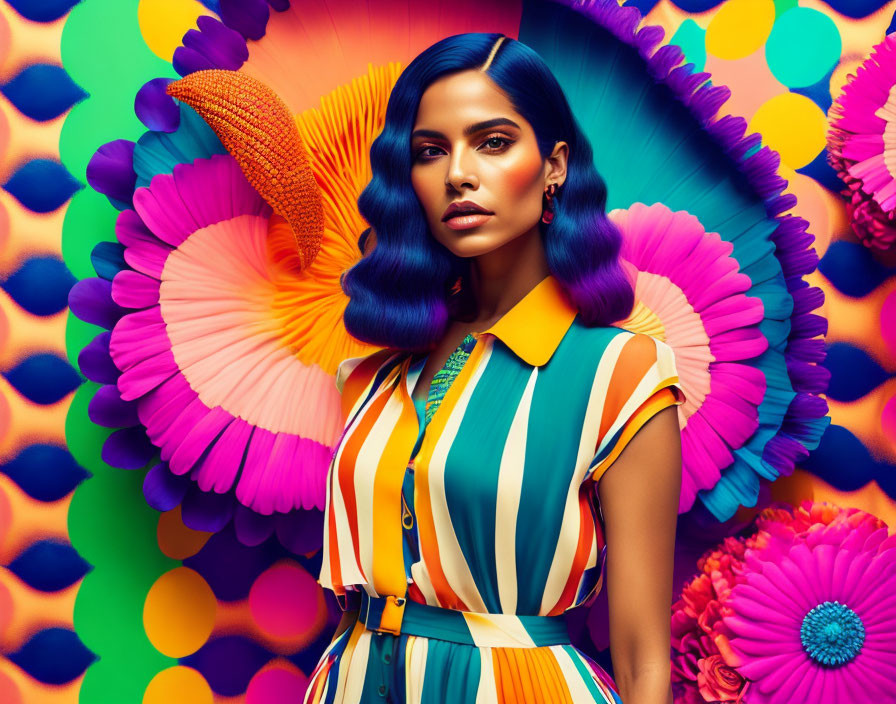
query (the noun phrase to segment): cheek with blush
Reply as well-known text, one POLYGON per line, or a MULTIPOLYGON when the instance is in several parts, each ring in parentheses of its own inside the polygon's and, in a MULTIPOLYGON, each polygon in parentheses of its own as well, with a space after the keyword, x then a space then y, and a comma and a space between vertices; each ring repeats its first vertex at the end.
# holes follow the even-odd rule
POLYGON ((535 207, 541 207, 540 197, 543 189, 541 185, 542 163, 538 158, 526 157, 508 166, 502 173, 499 202, 506 206, 509 213, 519 216, 525 216, 528 210, 535 207))

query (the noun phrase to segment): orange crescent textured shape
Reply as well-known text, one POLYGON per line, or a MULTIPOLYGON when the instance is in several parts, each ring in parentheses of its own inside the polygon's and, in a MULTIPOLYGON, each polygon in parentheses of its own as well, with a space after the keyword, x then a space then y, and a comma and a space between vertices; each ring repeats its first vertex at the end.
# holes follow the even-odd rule
POLYGON ((222 69, 196 71, 168 85, 167 94, 189 105, 207 122, 239 165, 251 185, 293 229, 302 269, 308 266, 319 252, 324 226, 324 213, 320 189, 312 171, 307 151, 299 133, 293 116, 284 102, 268 86, 247 74, 222 69))

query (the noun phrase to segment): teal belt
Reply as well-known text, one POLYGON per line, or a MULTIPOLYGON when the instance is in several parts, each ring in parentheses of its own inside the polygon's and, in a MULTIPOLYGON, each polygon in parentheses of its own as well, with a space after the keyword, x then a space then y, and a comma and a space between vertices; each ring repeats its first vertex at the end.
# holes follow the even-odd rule
POLYGON ((553 645, 571 644, 566 619, 563 615, 550 616, 499 614, 468 612, 428 605, 395 596, 372 597, 362 590, 359 619, 368 630, 381 634, 388 633, 394 635, 405 634, 482 647, 537 647, 553 645))

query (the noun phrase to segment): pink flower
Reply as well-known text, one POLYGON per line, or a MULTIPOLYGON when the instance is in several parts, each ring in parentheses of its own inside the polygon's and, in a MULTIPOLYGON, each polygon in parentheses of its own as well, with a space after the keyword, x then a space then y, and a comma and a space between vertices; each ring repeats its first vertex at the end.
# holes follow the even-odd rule
POLYGON ((712 634, 715 629, 715 624, 721 619, 722 613, 722 607, 718 600, 712 600, 707 605, 703 612, 698 615, 697 622, 701 629, 708 634, 712 634))
POLYGON ((726 703, 739 701, 746 682, 745 678, 740 675, 736 670, 725 663, 720 655, 712 655, 698 662, 699 672, 697 676, 699 691, 705 701, 726 703))
POLYGON ((698 631, 687 633, 682 639, 677 653, 672 657, 672 681, 685 681, 696 682, 699 671, 699 662, 709 656, 717 653, 713 639, 708 635, 698 631))
POLYGON ((843 508, 827 502, 817 502, 806 500, 790 511, 780 506, 766 508, 757 516, 756 527, 760 533, 764 531, 779 535, 799 536, 804 537, 811 533, 821 530, 828 526, 844 526, 868 535, 886 524, 879 518, 857 508, 843 508))
POLYGON ((822 502, 804 501, 799 507, 775 506, 763 510, 756 518, 754 534, 741 538, 728 538, 697 560, 700 571, 684 588, 673 609, 673 679, 676 704, 699 702, 754 704, 790 704, 794 702, 848 701, 852 704, 882 704, 896 676, 896 656, 889 644, 896 642, 896 600, 891 585, 896 582, 896 535, 888 536, 887 524, 871 514, 822 502))
MULTIPOLYGON (((691 508, 698 497, 716 517, 733 515, 739 503, 755 502, 756 492, 746 488, 758 483, 758 477, 742 484, 719 482, 736 455, 744 455, 743 469, 759 465, 760 457, 746 459, 757 450, 748 441, 758 430, 769 377, 754 365, 756 356, 769 349, 769 342, 756 324, 763 319, 762 299, 748 295, 752 279, 741 272, 734 246, 715 232, 707 232, 698 217, 684 210, 673 211, 660 201, 649 205, 637 201, 626 208, 612 209, 607 216, 622 233, 621 260, 632 282, 638 300, 664 328, 667 338, 696 355, 691 363, 680 365, 681 382, 686 389, 692 383, 705 390, 698 403, 691 399, 680 409, 687 421, 682 430, 682 469, 679 514, 691 508), (695 348, 704 346, 721 363, 705 366, 695 348), (688 315, 676 315, 672 301, 687 301, 688 315), (704 283, 710 270, 715 278, 709 290, 704 283)), ((598 1, 593 6, 615 6, 617 2, 598 1)))
POLYGON ((827 136, 827 159, 847 188, 840 192, 847 198, 847 211, 853 230, 866 247, 885 250, 896 241, 896 230, 893 220, 896 203, 893 165, 887 156, 893 150, 893 128, 892 91, 896 77, 896 37, 891 34, 873 47, 869 55, 855 73, 850 75, 828 111, 830 127, 827 136))
MULTIPOLYGON (((851 530, 843 518, 836 518, 796 535, 789 546, 779 541, 764 550, 749 553, 746 563, 745 581, 735 586, 726 602, 732 613, 723 617, 723 624, 730 629, 730 650, 742 660, 737 672, 752 681, 748 704, 774 704, 794 702, 849 702, 853 704, 878 704, 889 699, 896 671, 896 654, 891 647, 896 640, 896 597, 891 586, 896 580, 896 534, 888 539, 886 526, 866 536, 863 529, 851 530), (832 540, 839 535, 841 542, 833 545, 832 540), (808 538, 818 538, 813 546, 808 538)), ((866 526, 875 524, 865 519, 858 524, 866 526)))
POLYGON ((683 602, 679 600, 674 608, 671 623, 671 631, 672 647, 678 650, 684 650, 681 644, 683 639, 689 634, 695 632, 698 628, 696 617, 688 613, 682 606, 683 602))
POLYGON ((705 574, 701 574, 693 580, 683 589, 681 599, 684 600, 686 612, 695 617, 702 613, 708 603, 714 599, 715 595, 712 588, 712 582, 709 576, 705 574))

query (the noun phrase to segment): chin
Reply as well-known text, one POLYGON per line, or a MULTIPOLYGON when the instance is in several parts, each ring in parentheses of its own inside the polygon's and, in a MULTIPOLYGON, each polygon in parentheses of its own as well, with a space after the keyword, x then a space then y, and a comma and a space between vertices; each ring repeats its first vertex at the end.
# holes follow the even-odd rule
POLYGON ((443 242, 447 249, 457 256, 465 258, 470 258, 486 254, 504 245, 506 241, 487 234, 473 231, 453 232, 443 242))

